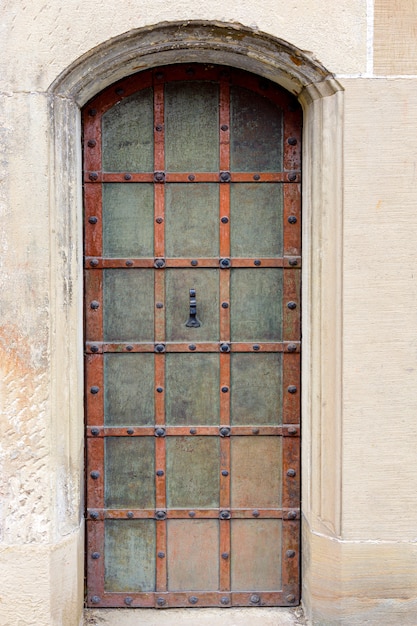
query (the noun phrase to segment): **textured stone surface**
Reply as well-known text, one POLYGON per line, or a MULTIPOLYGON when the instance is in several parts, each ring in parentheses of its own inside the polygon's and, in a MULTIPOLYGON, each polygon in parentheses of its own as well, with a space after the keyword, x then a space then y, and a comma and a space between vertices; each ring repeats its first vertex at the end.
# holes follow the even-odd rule
POLYGON ((375 73, 386 75, 395 74, 400 75, 417 74, 417 6, 415 0, 375 0, 374 5, 375 28, 374 35, 374 65, 375 73))

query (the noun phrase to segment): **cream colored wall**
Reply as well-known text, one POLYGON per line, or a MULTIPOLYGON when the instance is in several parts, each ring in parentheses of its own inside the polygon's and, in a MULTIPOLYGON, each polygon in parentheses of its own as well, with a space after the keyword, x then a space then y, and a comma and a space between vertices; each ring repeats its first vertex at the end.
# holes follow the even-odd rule
MULTIPOLYGON (((4 0, 1 7, 0 110, 4 126, 0 136, 1 215, 0 332, 1 471, 0 548, 0 626, 78 626, 82 618, 82 393, 81 252, 80 189, 79 121, 75 99, 51 88, 63 72, 113 37, 161 22, 200 20, 236 23, 288 41, 335 74, 344 91, 324 98, 306 87, 301 95, 306 115, 305 160, 304 368, 303 424, 304 602, 314 624, 415 624, 417 611, 417 497, 417 473, 414 468, 417 432, 414 416, 417 403, 415 271, 417 112, 417 1, 347 0, 228 1, 209 0, 202 6, 189 0, 161 1, 103 0, 99 3, 4 0)), ((94 71, 83 82, 99 88, 94 71)), ((130 72, 146 64, 132 60, 130 72)))

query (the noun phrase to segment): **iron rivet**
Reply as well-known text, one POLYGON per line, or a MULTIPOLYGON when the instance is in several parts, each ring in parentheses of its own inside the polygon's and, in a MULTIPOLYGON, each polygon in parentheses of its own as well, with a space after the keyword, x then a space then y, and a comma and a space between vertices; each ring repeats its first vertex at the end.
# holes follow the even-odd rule
POLYGON ((227 302, 222 302, 222 308, 227 309, 229 307, 229 303, 227 302))
POLYGON ((225 216, 221 218, 221 221, 223 224, 227 224, 229 221, 228 217, 225 216))
POLYGON ((91 596, 93 597, 91 599, 92 603, 97 604, 101 602, 101 598, 98 596, 91 596))
POLYGON ((297 346, 294 344, 288 344, 287 350, 289 351, 287 352, 295 352, 297 350, 297 346))
POLYGON ((131 174, 126 173, 124 176, 124 179, 127 181, 132 179, 132 178, 131 174))
POLYGON ((165 345, 161 343, 162 344, 156 344, 155 348, 155 352, 160 353, 166 352, 165 351, 165 345))
POLYGON ((100 517, 99 516, 98 512, 94 511, 90 513, 90 518, 94 520, 96 520, 100 517))
POLYGON ((289 511, 288 515, 288 519, 292 520, 296 519, 297 515, 295 511, 289 511))
POLYGON ((286 597, 287 602, 292 603, 296 602, 295 601, 295 596, 291 594, 287 596, 286 597))
POLYGON ((132 260, 126 260, 125 265, 128 267, 134 266, 132 265, 134 264, 132 260))
POLYGON ((156 258, 154 262, 154 267, 158 269, 163 268, 165 265, 165 259, 161 258, 156 258))
POLYGON ((93 267, 97 267, 99 265, 99 261, 97 259, 94 259, 90 260, 90 266, 93 267))
POLYGON ((197 430, 195 428, 191 428, 189 432, 193 435, 197 433, 197 430))
POLYGON ((258 510, 254 510, 252 513, 252 516, 256 518, 259 517, 260 514, 258 510))
POLYGON ((163 128, 163 126, 159 124, 157 125, 156 125, 155 129, 157 132, 161 132, 163 128))
POLYGON ((198 260, 191 260, 191 265, 195 267, 196 266, 198 265, 198 260))
POLYGON ((90 473, 91 478, 95 480, 99 478, 100 476, 100 475, 99 471, 95 471, 95 470, 90 473))
POLYGON ((254 344, 253 346, 253 350, 255 351, 259 351, 260 349, 260 345, 258 344, 254 344))
POLYGON ((90 348, 91 352, 94 353, 98 353, 99 349, 97 345, 92 345, 90 348))
POLYGON ((229 474, 230 473, 226 470, 223 470, 221 473, 223 474, 221 475, 227 477, 229 474))
POLYGON ((126 346, 126 350, 130 352, 131 351, 133 350, 133 346, 129 344, 129 345, 126 346))
POLYGON ((297 139, 294 137, 289 137, 288 140, 287 139, 289 145, 293 146, 297 145, 297 139))
POLYGON ((221 557, 226 560, 229 558, 229 553, 225 552, 223 553, 222 553, 221 557))
POLYGON ((222 125, 221 126, 221 130, 225 132, 226 131, 229 129, 228 125, 224 124, 222 125))
POLYGON ((296 224, 297 222, 297 217, 296 219, 295 215, 290 215, 288 218, 289 223, 292 224, 296 224))
POLYGON ((162 470, 157 470, 156 475, 160 477, 163 476, 164 476, 164 471, 162 470))
POLYGON ((96 224, 98 222, 98 218, 95 216, 91 216, 90 218, 89 216, 88 222, 91 224, 96 224))
POLYGON ((131 519, 134 517, 134 513, 131 511, 130 510, 127 514, 127 516, 130 520, 131 519))
POLYGON ((89 115, 93 117, 94 116, 97 114, 97 110, 93 108, 91 109, 90 109, 88 113, 89 113, 89 115))
POLYGON ((221 390, 223 393, 227 393, 229 391, 229 387, 225 386, 224 385, 221 389, 221 390))
POLYGON ((165 553, 161 551, 159 552, 158 553, 158 558, 165 558, 165 553))
POLYGON ((158 393, 162 393, 163 392, 163 388, 161 387, 157 387, 156 390, 158 393))
POLYGON ((227 520, 231 518, 231 516, 230 511, 224 510, 220 512, 219 517, 219 518, 223 520, 227 520))
POLYGON ((297 175, 294 173, 290 173, 287 175, 288 181, 293 182, 297 179, 297 175))
POLYGON ((193 517, 192 518, 196 516, 194 515, 196 515, 194 511, 189 511, 189 514, 188 512, 189 517, 193 517))
POLYGON ((256 435, 259 434, 260 430, 259 428, 253 428, 252 431, 252 433, 256 435))
POLYGON ((162 72, 158 72, 155 74, 155 78, 158 79, 162 79, 164 75, 162 72))
POLYGON ((156 308, 158 309, 162 309, 163 307, 163 303, 161 302, 157 302, 156 304, 156 308))
POLYGON ((287 558, 293 558, 296 554, 295 550, 287 550, 286 553, 287 558))
POLYGON ((88 147, 92 148, 96 146, 96 140, 92 139, 93 140, 88 140, 88 142, 87 143, 88 147))
POLYGON ((257 259, 255 261, 254 259, 254 264, 255 266, 259 266, 261 265, 261 261, 257 259))
POLYGON ((230 352, 230 345, 227 343, 222 343, 220 346, 220 351, 224 353, 226 353, 230 352))
POLYGON ((98 428, 97 427, 93 427, 92 429, 91 427, 91 434, 94 436, 98 436, 100 432, 98 428))
POLYGON ((127 605, 131 605, 133 601, 132 597, 126 597, 124 600, 125 604, 127 605))
POLYGON ((115 89, 115 93, 118 95, 123 95, 124 93, 124 89, 120 87, 115 89))
POLYGON ((130 429, 126 429, 128 430, 126 431, 128 435, 133 435, 134 433, 134 429, 128 428, 130 429))
POLYGON ((230 268, 231 264, 231 263, 230 259, 226 258, 222 258, 221 260, 220 258, 220 265, 221 269, 225 269, 230 268))
POLYGON ((192 604, 196 604, 198 602, 198 598, 196 596, 193 596, 189 597, 189 602, 192 604))
POLYGON ((260 176, 259 174, 255 174, 254 173, 253 178, 255 181, 259 181, 261 177, 260 176))
POLYGON ((229 603, 229 598, 227 597, 222 597, 220 602, 221 602, 222 605, 228 605, 229 603))
POLYGON ((291 301, 287 303, 287 308, 292 309, 290 310, 294 310, 295 309, 297 305, 296 306, 296 302, 292 301, 291 301))
POLYGON ((192 182, 193 181, 195 180, 195 175, 193 174, 189 174, 188 176, 188 180, 192 182))
POLYGON ((160 597, 157 600, 157 605, 160 606, 164 606, 166 604, 166 600, 164 598, 160 597))
POLYGON ((165 181, 165 173, 162 171, 156 171, 158 172, 154 172, 154 181, 160 183, 165 181))
POLYGON ((165 429, 159 427, 155 429, 155 436, 158 437, 164 437, 165 435, 165 429))
POLYGON ((96 181, 98 178, 98 173, 96 172, 91 172, 89 175, 89 179, 92 181, 96 181))
POLYGON ((260 603, 260 596, 256 594, 254 594, 250 596, 250 602, 254 604, 256 604, 260 603))
POLYGON ((99 559, 100 557, 100 553, 98 552, 94 552, 91 554, 91 558, 95 560, 99 559))
POLYGON ((100 303, 98 301, 94 300, 90 303, 90 308, 94 310, 96 310, 100 307, 100 303))
POLYGON ((90 388, 90 392, 95 395, 96 394, 100 391, 100 388, 97 386, 93 386, 90 388))
POLYGON ((289 469, 287 472, 287 476, 290 477, 295 477, 296 475, 296 471, 293 469, 289 469))
POLYGON ((166 512, 162 510, 157 510, 155 516, 157 520, 164 520, 166 517, 166 512))
POLYGON ((297 266, 298 264, 298 260, 296 258, 293 258, 289 259, 289 265, 292 266, 297 266))
POLYGON ((162 224, 163 223, 163 219, 162 217, 158 217, 157 216, 156 221, 158 224, 162 224))
POLYGON ((288 430, 288 434, 293 435, 297 434, 297 429, 294 427, 289 427, 288 430))
POLYGON ((196 345, 194 344, 189 344, 188 348, 190 349, 188 350, 195 351, 196 349, 196 345))
POLYGON ((230 428, 228 427, 222 427, 219 429, 219 433, 221 437, 226 437, 230 436, 230 428))
POLYGON ((297 391, 297 387, 294 385, 290 385, 289 387, 288 385, 287 391, 291 394, 295 394, 297 391))
POLYGON ((219 179, 220 177, 220 182, 230 182, 231 178, 231 176, 230 172, 226 171, 221 171, 220 174, 219 179))

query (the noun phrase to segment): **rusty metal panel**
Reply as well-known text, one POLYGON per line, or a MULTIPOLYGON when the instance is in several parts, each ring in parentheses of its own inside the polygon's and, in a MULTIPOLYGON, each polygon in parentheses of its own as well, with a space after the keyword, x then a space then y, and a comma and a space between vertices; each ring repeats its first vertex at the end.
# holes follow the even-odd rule
POLYGON ((169 520, 167 525, 168 545, 167 561, 168 579, 168 591, 203 591, 218 590, 219 586, 219 520, 169 520))
POLYGON ((166 405, 166 425, 212 425, 219 424, 219 386, 220 382, 219 371, 219 354, 193 353, 189 355, 182 353, 171 353, 166 355, 166 387, 165 391, 166 405))

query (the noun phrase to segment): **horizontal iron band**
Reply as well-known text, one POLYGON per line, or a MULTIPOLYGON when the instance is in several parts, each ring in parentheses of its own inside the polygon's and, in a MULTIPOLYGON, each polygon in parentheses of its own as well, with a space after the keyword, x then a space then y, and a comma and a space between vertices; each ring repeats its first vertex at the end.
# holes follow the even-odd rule
MULTIPOLYGON (((144 437, 155 436, 155 428, 164 428, 164 436, 222 436, 219 432, 220 426, 167 426, 158 424, 158 426, 136 426, 113 427, 91 425, 87 425, 86 430, 87 437, 144 437)), ((260 426, 256 425, 248 426, 227 426, 230 430, 230 436, 282 436, 297 437, 300 433, 300 428, 299 424, 287 424, 278 426, 260 426)))
MULTIPOLYGON (((230 519, 281 519, 285 521, 295 521, 300 519, 300 509, 296 508, 279 508, 275 509, 271 508, 265 509, 260 508, 240 509, 227 508, 227 510, 230 514, 230 519)), ((121 509, 91 508, 87 510, 87 520, 97 521, 107 519, 129 520, 132 519, 156 519, 156 513, 162 509, 121 509)), ((225 508, 199 509, 170 509, 164 508, 163 510, 166 514, 160 521, 167 519, 219 519, 220 514, 225 508)))
POLYGON ((299 353, 301 345, 299 341, 274 342, 226 342, 230 349, 226 351, 220 349, 226 343, 208 342, 167 342, 158 344, 141 342, 111 342, 88 341, 85 346, 86 352, 99 354, 104 353, 114 353, 155 352, 155 345, 160 345, 164 347, 162 351, 156 350, 162 354, 165 352, 173 353, 177 352, 182 353, 212 352, 216 353, 239 352, 249 352, 253 353, 272 352, 299 353))
MULTIPOLYGON (((225 182, 220 182, 220 172, 188 172, 184 173, 164 172, 164 180, 159 182, 155 180, 155 172, 149 172, 142 173, 134 172, 118 172, 107 173, 96 171, 84 171, 84 182, 94 184, 105 182, 133 183, 138 182, 161 184, 161 182, 170 183, 196 183, 209 182, 225 184, 225 182)), ((230 180, 226 182, 256 183, 284 183, 291 184, 301 182, 301 173, 298 169, 289 171, 273 172, 249 172, 245 173, 237 172, 230 172, 230 180)))
MULTIPOLYGON (((261 268, 270 267, 290 269, 301 269, 301 256, 289 256, 287 257, 265 258, 261 257, 253 258, 246 258, 230 257, 230 268, 261 268)), ((118 258, 86 257, 84 263, 85 269, 120 268, 154 268, 155 258, 118 258)), ((158 269, 173 268, 220 268, 220 258, 211 257, 213 258, 165 258, 163 267, 158 269)))

